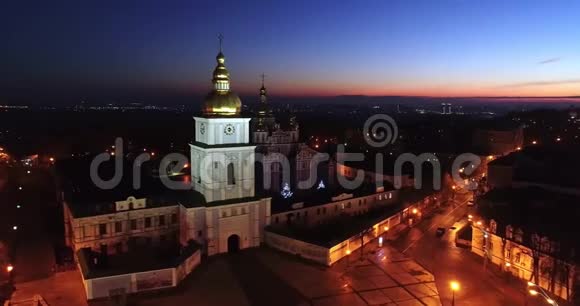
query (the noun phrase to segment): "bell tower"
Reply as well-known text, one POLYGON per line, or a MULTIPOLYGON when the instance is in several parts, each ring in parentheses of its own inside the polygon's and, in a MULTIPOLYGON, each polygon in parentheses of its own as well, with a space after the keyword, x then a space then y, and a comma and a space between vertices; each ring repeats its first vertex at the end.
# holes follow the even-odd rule
POLYGON ((241 100, 230 88, 230 76, 225 64, 225 57, 221 49, 222 36, 220 34, 220 51, 216 57, 217 63, 212 80, 213 86, 212 90, 205 98, 202 117, 194 117, 195 125, 195 141, 190 145, 191 159, 191 170, 192 184, 195 190, 203 194, 207 202, 212 202, 252 197, 255 195, 254 185, 255 176, 254 172, 255 146, 250 145, 250 118, 241 117, 241 100))

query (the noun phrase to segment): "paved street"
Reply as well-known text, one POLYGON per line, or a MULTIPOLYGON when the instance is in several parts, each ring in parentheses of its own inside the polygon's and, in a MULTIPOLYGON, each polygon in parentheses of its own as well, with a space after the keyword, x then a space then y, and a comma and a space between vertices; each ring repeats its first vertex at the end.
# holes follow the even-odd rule
POLYGON ((466 224, 465 217, 468 213, 467 196, 458 195, 453 206, 438 212, 430 217, 426 217, 422 222, 409 229, 390 244, 414 259, 434 274, 437 287, 444 305, 451 305, 451 298, 450 281, 455 280, 461 283, 461 288, 456 294, 455 298, 457 306, 496 305, 526 305, 530 306, 543 305, 541 301, 526 296, 523 285, 515 280, 509 281, 494 272, 484 272, 482 258, 471 253, 468 249, 456 247, 454 242, 456 231, 449 228, 454 226, 458 229, 466 224), (435 232, 437 227, 443 227, 447 229, 443 237, 437 237, 435 232))
MULTIPOLYGON (((330 268, 311 263, 287 254, 265 248, 249 249, 236 254, 222 255, 210 258, 190 275, 179 288, 165 292, 152 294, 143 294, 130 298, 132 305, 217 305, 290 306, 303 305, 322 306, 341 305, 350 306, 383 305, 436 306, 440 305, 437 290, 431 274, 409 258, 388 247, 378 249, 369 245, 362 262, 355 252, 350 259, 342 261, 330 268)), ((91 302, 91 306, 106 305, 105 301, 91 302)))

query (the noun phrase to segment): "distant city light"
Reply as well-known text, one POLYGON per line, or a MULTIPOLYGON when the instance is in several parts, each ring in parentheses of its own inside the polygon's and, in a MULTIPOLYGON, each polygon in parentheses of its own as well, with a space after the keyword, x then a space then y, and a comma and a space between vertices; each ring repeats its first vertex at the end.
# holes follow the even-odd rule
POLYGON ((20 186, 19 185, 18 190, 23 190, 23 188, 24 187, 20 186))
POLYGON ((536 145, 537 143, 537 141, 535 140, 531 142, 533 143, 531 144, 536 145))
POLYGON ((560 136, 559 138, 558 136, 556 139, 557 142, 560 142, 561 140, 560 136))
POLYGON ((11 273, 14 269, 15 268, 11 265, 9 265, 6 267, 6 271, 9 273, 11 273))
POLYGON ((17 229, 18 231, 18 225, 17 227, 16 225, 11 228, 16 231, 17 229))
POLYGON ((54 162, 56 160, 52 157, 50 157, 49 160, 50 162, 54 162))

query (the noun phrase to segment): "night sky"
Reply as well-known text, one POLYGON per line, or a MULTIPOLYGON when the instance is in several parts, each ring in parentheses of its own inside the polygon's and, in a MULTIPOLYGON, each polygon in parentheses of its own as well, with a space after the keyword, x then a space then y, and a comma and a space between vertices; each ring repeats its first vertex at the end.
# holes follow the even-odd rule
POLYGON ((130 97, 189 95, 202 94, 208 90, 218 48, 217 33, 224 34, 224 51, 232 79, 232 88, 240 94, 255 94, 260 85, 260 74, 265 72, 270 93, 280 96, 305 96, 354 94, 381 95, 458 96, 561 96, 580 95, 580 1, 431 0, 419 1, 400 0, 358 1, 144 1, 68 1, 5 1, 0 8, 0 24, 3 42, 0 51, 0 101, 130 97))

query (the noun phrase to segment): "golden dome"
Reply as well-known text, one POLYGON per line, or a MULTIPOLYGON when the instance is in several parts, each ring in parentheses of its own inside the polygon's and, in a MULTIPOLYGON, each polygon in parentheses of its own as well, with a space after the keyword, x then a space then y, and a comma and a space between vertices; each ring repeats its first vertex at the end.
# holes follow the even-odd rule
POLYGON ((205 115, 214 116, 219 116, 226 115, 224 116, 240 115, 242 103, 240 99, 237 94, 236 94, 230 90, 229 73, 225 66, 225 57, 221 51, 216 57, 217 65, 213 72, 213 76, 212 80, 213 86, 213 90, 207 96, 204 102, 203 111, 205 115))
POLYGON ((241 111, 242 104, 240 99, 236 93, 230 91, 220 92, 215 90, 209 93, 204 102, 203 112, 207 115, 225 115, 229 116, 234 115, 238 115, 241 111))

